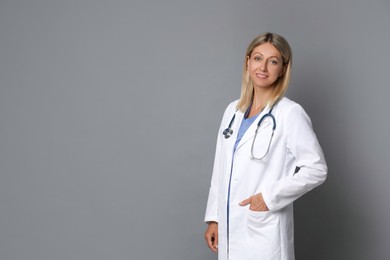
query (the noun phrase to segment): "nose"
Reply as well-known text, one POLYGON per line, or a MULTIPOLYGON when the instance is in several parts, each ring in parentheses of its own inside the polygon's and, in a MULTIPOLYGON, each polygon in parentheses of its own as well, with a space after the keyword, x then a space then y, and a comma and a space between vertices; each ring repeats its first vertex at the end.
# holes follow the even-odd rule
POLYGON ((259 69, 262 71, 267 71, 267 61, 266 60, 262 60, 259 65, 259 69))

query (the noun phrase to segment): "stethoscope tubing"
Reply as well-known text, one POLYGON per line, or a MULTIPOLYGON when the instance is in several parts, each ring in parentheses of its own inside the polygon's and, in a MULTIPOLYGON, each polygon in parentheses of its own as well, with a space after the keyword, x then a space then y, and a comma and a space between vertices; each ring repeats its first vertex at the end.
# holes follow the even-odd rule
MULTIPOLYGON (((272 113, 274 106, 272 106, 268 113, 263 115, 257 124, 257 129, 256 127, 254 138, 251 147, 251 159, 260 160, 264 159, 268 153, 270 148, 276 127, 276 120, 273 114, 272 113), (254 147, 255 141, 257 137, 258 131, 262 122, 268 117, 272 118, 271 119, 273 124, 271 137, 267 147, 266 153, 261 157, 255 157, 254 154, 254 147)), ((232 126, 234 122, 236 116, 237 110, 236 110, 227 128, 223 130, 223 134, 225 138, 226 139, 230 138, 230 137, 233 133, 232 126)))

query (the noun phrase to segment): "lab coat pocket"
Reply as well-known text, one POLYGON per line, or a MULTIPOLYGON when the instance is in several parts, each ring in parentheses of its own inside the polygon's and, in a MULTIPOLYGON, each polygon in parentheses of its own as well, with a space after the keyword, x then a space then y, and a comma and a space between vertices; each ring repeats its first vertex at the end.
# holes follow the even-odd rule
POLYGON ((248 214, 247 225, 249 244, 250 244, 255 255, 260 257, 266 257, 266 259, 280 259, 281 248, 280 233, 280 220, 279 215, 273 212, 269 211, 255 211, 249 210, 248 214))

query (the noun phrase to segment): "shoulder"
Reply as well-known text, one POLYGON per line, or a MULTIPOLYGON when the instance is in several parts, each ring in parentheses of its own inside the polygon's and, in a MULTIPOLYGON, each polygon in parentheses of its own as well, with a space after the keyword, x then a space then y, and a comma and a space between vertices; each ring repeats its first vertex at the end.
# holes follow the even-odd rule
POLYGON ((275 109, 278 113, 282 113, 285 115, 292 113, 294 114, 295 113, 302 114, 300 113, 306 114, 305 110, 304 109, 301 105, 294 101, 286 97, 284 97, 276 104, 275 109))
POLYGON ((280 99, 276 105, 277 110, 288 111, 292 109, 302 108, 298 103, 286 97, 283 97, 281 100, 280 99))
POLYGON ((227 107, 226 110, 236 110, 237 105, 239 101, 240 100, 235 100, 231 102, 230 102, 227 107))
POLYGON ((308 115, 302 106, 296 102, 291 100, 287 97, 283 97, 277 104, 276 110, 279 115, 282 119, 284 121, 288 124, 297 123, 307 122, 307 123, 311 124, 311 121, 308 115))
POLYGON ((236 109, 239 100, 234 100, 236 101, 231 101, 233 102, 229 103, 225 110, 224 115, 224 116, 229 115, 236 112, 237 111, 237 107, 236 109))

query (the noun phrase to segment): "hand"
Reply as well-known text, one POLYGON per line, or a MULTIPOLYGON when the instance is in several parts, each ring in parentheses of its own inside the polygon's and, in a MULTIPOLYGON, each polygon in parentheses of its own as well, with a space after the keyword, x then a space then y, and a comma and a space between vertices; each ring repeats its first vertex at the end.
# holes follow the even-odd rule
POLYGON ((252 196, 247 199, 246 199, 239 203, 240 206, 245 206, 250 204, 250 205, 249 209, 253 211, 269 211, 269 210, 266 204, 263 199, 263 197, 261 193, 259 193, 257 194, 252 196))
POLYGON ((204 236, 208 246, 213 252, 218 252, 218 223, 216 222, 210 222, 204 236))

